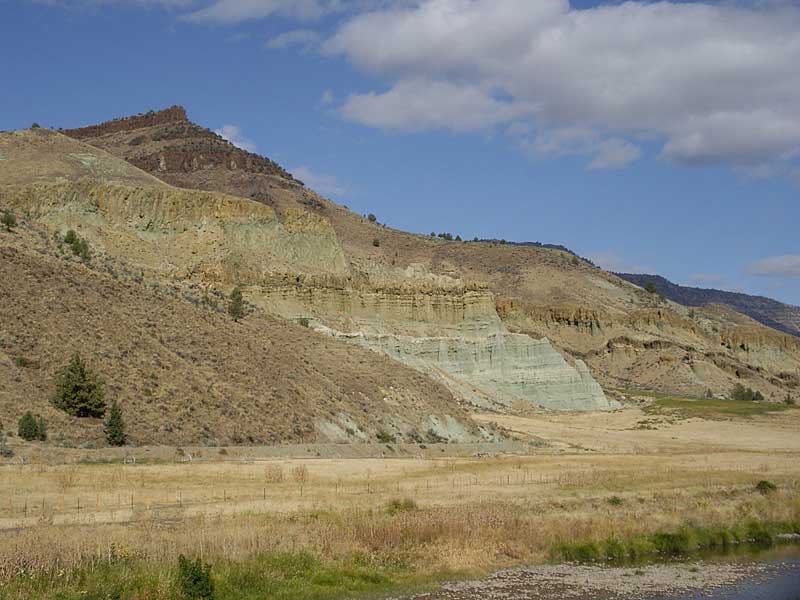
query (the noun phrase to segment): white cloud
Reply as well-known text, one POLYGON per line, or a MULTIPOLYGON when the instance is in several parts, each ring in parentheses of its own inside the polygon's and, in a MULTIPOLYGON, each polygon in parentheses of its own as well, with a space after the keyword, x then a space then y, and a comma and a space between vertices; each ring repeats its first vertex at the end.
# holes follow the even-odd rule
POLYGON ((486 90, 474 85, 462 85, 444 81, 434 82, 422 80, 403 80, 385 93, 354 94, 347 99, 340 112, 348 119, 380 128, 404 131, 416 131, 434 129, 447 129, 455 131, 474 131, 512 120, 529 110, 515 103, 496 99, 486 90))
POLYGON ((269 39, 264 45, 270 49, 279 49, 293 46, 297 46, 306 51, 313 49, 318 44, 321 37, 319 33, 313 30, 307 29, 297 29, 284 32, 269 39))
POLYGON ((313 21, 319 19, 330 10, 332 6, 338 5, 338 2, 328 2, 321 0, 215 0, 211 3, 184 16, 188 20, 198 22, 221 23, 232 24, 254 19, 261 19, 278 16, 304 21, 313 21))
POLYGON ((592 158, 587 168, 593 170, 622 168, 641 157, 640 148, 624 139, 609 137, 605 138, 596 132, 572 129, 559 129, 533 136, 528 133, 522 133, 519 137, 520 144, 536 157, 583 156, 592 158))
POLYGON ((256 152, 256 144, 251 140, 243 136, 242 132, 239 126, 227 124, 222 127, 221 129, 215 130, 215 133, 239 148, 251 152, 256 152))
POLYGON ((783 255, 755 261, 745 266, 745 273, 754 276, 776 278, 800 278, 800 255, 783 255))
POLYGON ((316 173, 308 165, 301 165, 288 170, 296 178, 302 181, 308 187, 324 195, 335 197, 341 197, 347 195, 349 192, 348 188, 338 180, 335 176, 326 174, 316 173))
POLYGON ((622 167, 641 155, 636 140, 644 136, 662 145, 661 156, 678 164, 729 163, 739 167, 797 160, 800 138, 800 9, 786 2, 724 3, 625 2, 588 9, 573 9, 567 0, 422 0, 411 6, 396 6, 352 16, 323 47, 326 54, 346 56, 357 68, 384 78, 390 86, 388 91, 353 94, 341 110, 345 118, 371 126, 399 130, 446 129, 457 131, 532 123, 535 132, 523 141, 530 147, 551 146, 550 154, 585 154, 591 168, 622 167), (553 143, 575 131, 589 132, 592 141, 580 144, 571 141, 562 147, 553 143))

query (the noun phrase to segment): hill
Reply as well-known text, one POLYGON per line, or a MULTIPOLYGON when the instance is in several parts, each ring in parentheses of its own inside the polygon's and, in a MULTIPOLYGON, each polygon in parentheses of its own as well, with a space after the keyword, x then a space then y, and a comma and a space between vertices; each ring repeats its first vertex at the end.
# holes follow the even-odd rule
MULTIPOLYGON (((797 339, 712 307, 693 310, 650 294, 635 285, 601 269, 559 247, 483 242, 462 242, 402 232, 355 213, 311 191, 279 169, 263 170, 254 155, 232 146, 208 130, 190 123, 184 110, 171 109, 150 115, 146 121, 139 117, 111 122, 125 124, 64 132, 141 166, 157 178, 178 187, 218 191, 253 199, 272 207, 279 216, 295 209, 315 213, 332 226, 347 265, 349 281, 398 281, 397 272, 427 273, 432 278, 448 278, 485 291, 495 304, 499 325, 481 300, 483 325, 460 324, 459 328, 497 327, 551 342, 571 361, 584 359, 595 378, 607 387, 642 387, 699 395, 709 390, 726 395, 735 383, 744 381, 774 400, 783 398, 788 393, 797 393, 800 350, 797 339), (211 146, 221 149, 211 155, 235 156, 232 161, 210 160, 203 149, 211 146), (178 136, 178 131, 190 131, 192 135, 178 136), (179 161, 169 159, 171 155, 185 157, 179 161), (170 135, 169 146, 161 139, 170 135)), ((302 314, 341 330, 387 333, 387 322, 381 310, 342 323, 342 301, 352 307, 352 295, 343 291, 351 284, 339 287, 337 303, 323 302, 314 287, 293 290, 293 309, 274 303, 269 308, 285 316, 302 314)), ((391 333, 409 333, 407 319, 401 326, 389 327, 391 333)), ((426 328, 423 316, 413 325, 417 333, 426 328)), ((427 334, 442 334, 441 327, 428 327, 427 334)))
POLYGON ((86 264, 65 250, 47 229, 27 221, 12 232, 0 231, 0 381, 0 413, 7 429, 12 429, 21 413, 28 409, 47 418, 51 440, 61 444, 104 445, 101 421, 71 418, 49 405, 54 374, 78 351, 106 382, 107 398, 120 401, 132 444, 228 444, 375 441, 379 431, 403 441, 434 439, 471 440, 482 436, 444 386, 380 354, 317 334, 306 327, 264 315, 253 307, 244 320, 235 324, 225 312, 226 298, 198 287, 179 288, 153 278, 142 281, 140 269, 98 253, 86 264))
POLYGON ((653 283, 658 293, 671 300, 684 306, 699 307, 714 304, 723 305, 750 317, 764 325, 800 337, 800 307, 789 305, 766 297, 750 295, 742 293, 677 285, 658 275, 622 273, 615 273, 618 277, 644 288, 649 282, 653 283))

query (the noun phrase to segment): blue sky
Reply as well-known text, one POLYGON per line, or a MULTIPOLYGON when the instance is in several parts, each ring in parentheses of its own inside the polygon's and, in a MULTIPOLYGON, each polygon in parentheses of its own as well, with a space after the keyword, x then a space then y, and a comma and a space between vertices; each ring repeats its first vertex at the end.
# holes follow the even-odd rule
POLYGON ((225 132, 238 143, 273 158, 323 194, 361 213, 372 212, 391 226, 418 232, 448 231, 462 235, 561 243, 611 269, 657 272, 679 283, 758 293, 800 305, 800 73, 800 15, 790 2, 626 4, 559 0, 179 0, 0 0, 0 130, 21 129, 36 121, 45 126, 73 127, 181 103, 196 123, 225 132))

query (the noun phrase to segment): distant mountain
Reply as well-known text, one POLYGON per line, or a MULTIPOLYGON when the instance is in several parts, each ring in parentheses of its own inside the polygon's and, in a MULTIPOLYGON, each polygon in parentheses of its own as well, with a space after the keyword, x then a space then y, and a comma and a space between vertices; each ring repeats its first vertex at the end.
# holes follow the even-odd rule
POLYGON ((658 292, 667 298, 682 305, 699 307, 711 304, 722 304, 742 313, 767 326, 800 337, 800 307, 786 304, 769 298, 721 290, 690 287, 678 285, 658 275, 621 273, 614 273, 619 277, 641 287, 645 287, 651 281, 658 292))

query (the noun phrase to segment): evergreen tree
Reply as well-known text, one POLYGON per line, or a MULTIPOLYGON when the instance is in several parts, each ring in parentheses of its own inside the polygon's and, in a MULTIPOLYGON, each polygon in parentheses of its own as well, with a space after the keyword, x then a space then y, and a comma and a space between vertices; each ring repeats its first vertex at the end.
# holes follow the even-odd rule
POLYGON ((55 381, 56 390, 51 400, 52 405, 72 416, 79 417, 101 417, 105 414, 106 406, 101 381, 85 364, 77 352, 71 359, 69 364, 57 374, 55 381))
POLYGON ((23 414, 23 416, 19 419, 18 426, 18 433, 19 437, 27 441, 38 440, 40 436, 39 423, 30 410, 23 414))
POLYGON ((228 311, 233 320, 237 322, 244 316, 244 306, 242 293, 238 287, 235 287, 231 293, 228 311))
POLYGON ((122 413, 116 400, 112 400, 105 423, 105 433, 108 443, 113 446, 124 446, 126 441, 125 432, 125 425, 122 417, 122 413))

